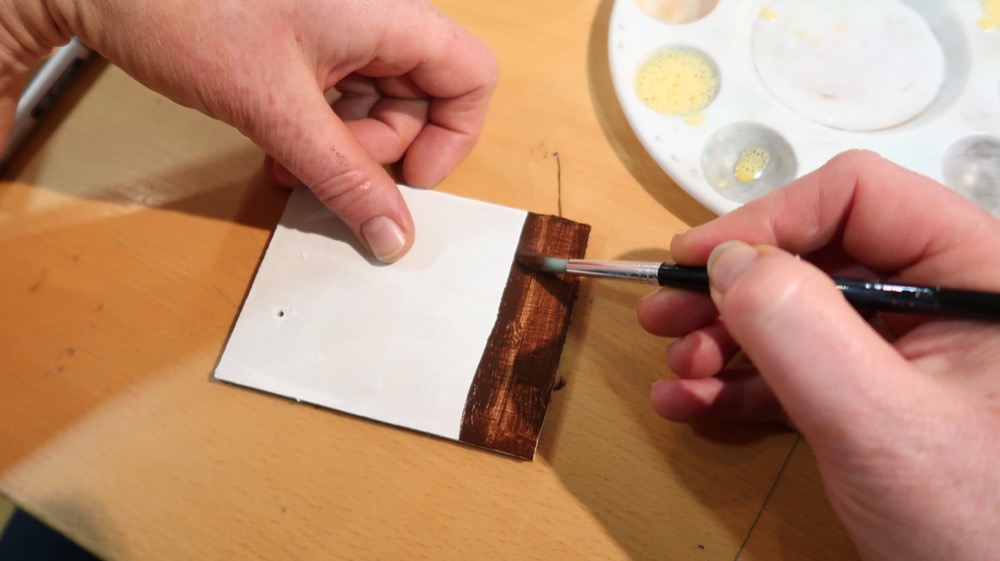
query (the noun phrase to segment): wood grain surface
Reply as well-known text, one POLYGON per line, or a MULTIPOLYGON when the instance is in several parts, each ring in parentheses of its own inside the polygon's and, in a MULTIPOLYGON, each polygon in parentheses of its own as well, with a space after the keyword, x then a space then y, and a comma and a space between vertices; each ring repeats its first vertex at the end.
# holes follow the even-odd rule
MULTIPOLYGON (((548 274, 531 270, 519 263, 515 257, 512 262, 496 320, 471 384, 462 417, 460 441, 502 452, 524 459, 532 459, 536 451, 546 412, 557 381, 558 369, 579 287, 579 277, 548 274)), ((584 259, 591 227, 558 216, 527 213, 516 254, 524 252, 570 259, 584 259)))
MULTIPOLYGON (((824 497, 811 453, 795 434, 780 428, 727 426, 698 429, 666 423, 649 408, 648 393, 652 382, 669 374, 664 358, 665 341, 642 332, 634 317, 635 302, 648 288, 617 282, 582 281, 559 371, 566 386, 554 392, 535 461, 525 462, 211 381, 212 372, 288 194, 268 185, 261 172, 262 153, 230 128, 154 95, 110 65, 92 64, 5 172, 0 195, 0 492, 103 557, 120 560, 235 559, 370 559, 849 560, 857 557, 824 497)), ((610 82, 606 44, 611 0, 553 0, 549 2, 442 0, 437 5, 492 45, 501 65, 501 79, 482 138, 473 153, 438 189, 592 225, 588 257, 663 260, 670 237, 713 216, 676 186, 644 152, 622 116, 610 82)))

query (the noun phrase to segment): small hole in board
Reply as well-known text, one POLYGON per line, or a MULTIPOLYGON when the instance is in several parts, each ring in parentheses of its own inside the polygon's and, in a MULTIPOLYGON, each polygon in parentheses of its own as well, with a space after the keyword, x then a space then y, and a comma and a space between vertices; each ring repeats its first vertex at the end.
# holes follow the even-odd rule
POLYGON ((276 314, 276 317, 281 318, 283 318, 285 315, 285 311, 280 309, 279 309, 276 314))

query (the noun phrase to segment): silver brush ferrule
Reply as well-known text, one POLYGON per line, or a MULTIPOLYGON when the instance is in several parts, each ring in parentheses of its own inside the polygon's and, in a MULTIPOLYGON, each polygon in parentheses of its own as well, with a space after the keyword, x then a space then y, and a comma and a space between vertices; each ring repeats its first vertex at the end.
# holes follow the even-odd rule
POLYGON ((634 262, 612 261, 580 260, 567 259, 566 273, 588 276, 634 280, 654 285, 658 284, 658 272, 661 264, 653 262, 634 262))

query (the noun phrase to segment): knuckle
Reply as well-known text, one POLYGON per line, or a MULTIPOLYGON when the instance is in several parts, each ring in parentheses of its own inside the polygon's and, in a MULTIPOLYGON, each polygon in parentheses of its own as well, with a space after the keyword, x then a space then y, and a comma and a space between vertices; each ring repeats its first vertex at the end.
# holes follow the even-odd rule
POLYGON ((342 218, 346 220, 357 218, 367 202, 374 198, 377 187, 371 175, 364 168, 354 165, 340 166, 336 173, 318 182, 311 187, 317 197, 323 204, 332 209, 342 218))

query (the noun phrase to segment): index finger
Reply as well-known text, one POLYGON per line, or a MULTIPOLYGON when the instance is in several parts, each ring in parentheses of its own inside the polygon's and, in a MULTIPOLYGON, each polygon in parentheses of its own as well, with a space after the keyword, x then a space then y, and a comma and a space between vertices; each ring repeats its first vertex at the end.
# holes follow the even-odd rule
POLYGON ((706 263, 711 250, 723 241, 740 240, 753 244, 773 245, 795 254, 808 254, 834 243, 840 244, 847 255, 871 269, 896 272, 914 282, 947 282, 951 278, 968 287, 996 288, 1000 265, 1000 253, 994 250, 994 241, 1000 233, 1000 221, 978 206, 931 179, 896 165, 871 152, 851 151, 837 156, 821 168, 764 197, 675 238, 671 246, 672 257, 679 263, 698 265, 706 263))
POLYGON ((432 96, 428 113, 428 123, 418 134, 406 155, 402 170, 405 177, 419 185, 432 185, 437 183, 455 167, 473 149, 486 118, 488 106, 497 82, 497 63, 486 45, 466 32, 449 36, 452 43, 439 52, 441 56, 430 59, 416 68, 412 74, 413 81, 432 96))
MULTIPOLYGON (((379 78, 406 74, 412 87, 400 92, 389 92, 403 98, 415 97, 422 92, 429 100, 426 123, 406 150, 402 170, 405 180, 412 185, 428 187, 437 183, 456 167, 475 145, 485 121, 490 101, 497 82, 498 65, 488 46, 454 21, 435 11, 433 17, 426 18, 419 30, 410 27, 390 35, 392 43, 387 49, 409 54, 393 60, 378 59, 358 70, 359 74, 379 78)), ((399 84, 380 80, 381 84, 399 84)))

